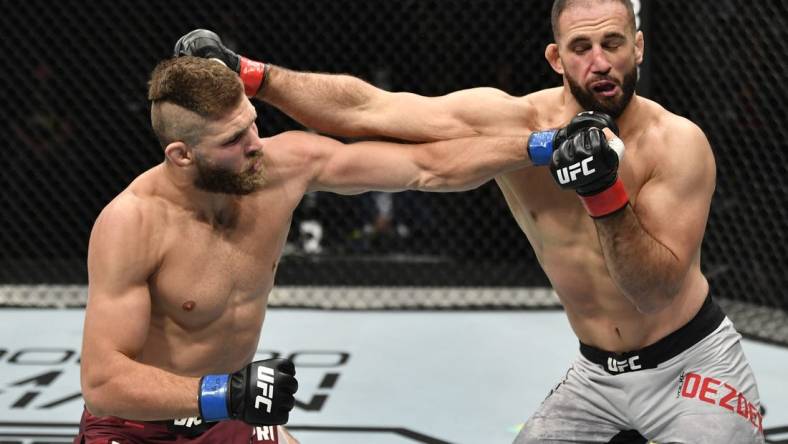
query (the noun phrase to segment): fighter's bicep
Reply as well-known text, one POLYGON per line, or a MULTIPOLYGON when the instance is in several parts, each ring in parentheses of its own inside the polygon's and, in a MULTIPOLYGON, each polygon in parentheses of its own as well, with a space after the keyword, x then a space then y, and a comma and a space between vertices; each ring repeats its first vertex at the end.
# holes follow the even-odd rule
POLYGON ((85 318, 85 343, 89 360, 91 350, 100 353, 116 351, 132 356, 140 350, 146 338, 149 324, 151 303, 148 280, 155 267, 151 246, 152 240, 141 215, 126 203, 112 203, 99 217, 91 234, 88 255, 88 299, 85 318))
POLYGON ((139 283, 135 285, 119 286, 112 289, 98 287, 89 289, 89 299, 85 314, 83 353, 86 360, 92 357, 100 358, 116 351, 133 359, 142 349, 146 340, 150 321, 150 294, 146 283, 139 283))
POLYGON ((376 108, 379 112, 369 113, 378 120, 376 126, 388 128, 385 135, 413 141, 433 141, 481 135, 513 135, 534 120, 535 109, 527 99, 513 97, 500 90, 492 88, 474 88, 454 92, 443 96, 427 97, 409 93, 393 93, 383 96, 376 108))
POLYGON ((418 159, 423 150, 406 145, 374 141, 345 144, 330 139, 330 141, 318 141, 317 150, 320 154, 316 162, 317 169, 309 189, 315 191, 330 191, 345 194, 354 194, 366 191, 398 191, 417 186, 421 176, 425 171, 418 159))
POLYGON ((658 241, 670 249, 680 260, 689 262, 696 253, 701 243, 708 217, 711 199, 714 191, 716 171, 713 156, 707 141, 702 134, 689 134, 686 138, 673 138, 668 143, 675 144, 668 150, 674 155, 665 156, 656 169, 653 175, 643 186, 637 196, 634 209, 643 227, 658 241), (685 144, 678 148, 676 144, 685 144))
POLYGON ((535 129, 535 123, 537 119, 537 108, 528 97, 515 97, 495 88, 476 88, 447 95, 447 100, 453 103, 452 114, 455 119, 463 122, 473 129, 475 135, 503 136, 522 135, 525 130, 535 129))

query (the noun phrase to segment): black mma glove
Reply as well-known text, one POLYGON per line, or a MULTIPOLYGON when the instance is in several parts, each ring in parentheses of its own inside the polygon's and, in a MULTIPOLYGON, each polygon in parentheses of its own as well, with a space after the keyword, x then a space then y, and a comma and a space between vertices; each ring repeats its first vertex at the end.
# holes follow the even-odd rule
POLYGON ((542 131, 537 131, 530 134, 528 141, 528 153, 533 165, 538 166, 549 165, 551 161, 553 152, 556 149, 569 137, 579 130, 592 127, 601 129, 608 128, 618 136, 619 130, 613 118, 604 113, 591 111, 584 111, 576 115, 565 128, 542 131))
POLYGON ((252 425, 282 425, 287 423, 290 411, 294 406, 294 394, 297 390, 298 384, 295 378, 295 369, 293 363, 286 359, 269 359, 250 363, 244 368, 232 374, 206 375, 200 381, 198 400, 200 415, 205 421, 218 421, 226 419, 237 419, 252 425))
POLYGON ((627 193, 617 174, 620 159, 623 155, 624 149, 623 142, 616 137, 608 143, 601 129, 593 127, 583 129, 569 136, 553 154, 550 166, 551 174, 561 188, 575 190, 581 199, 588 213, 595 218, 607 216, 625 207, 629 203, 627 193))
POLYGON ((175 57, 186 55, 204 58, 214 58, 219 60, 231 69, 238 73, 244 85, 246 97, 254 97, 264 83, 268 69, 268 65, 238 55, 224 46, 219 36, 214 32, 203 29, 196 29, 182 36, 175 44, 174 53, 175 57))

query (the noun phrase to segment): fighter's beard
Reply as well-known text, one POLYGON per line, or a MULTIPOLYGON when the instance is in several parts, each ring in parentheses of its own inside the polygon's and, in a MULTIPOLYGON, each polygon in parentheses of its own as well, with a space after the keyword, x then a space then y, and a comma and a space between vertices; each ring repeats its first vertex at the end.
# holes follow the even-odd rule
POLYGON ((638 73, 636 65, 632 70, 625 75, 621 85, 622 93, 619 97, 603 98, 602 100, 598 100, 593 92, 588 89, 581 87, 575 80, 568 76, 567 79, 571 92, 577 101, 584 110, 591 111, 603 112, 614 118, 618 118, 626 108, 634 94, 638 78, 638 73))
POLYGON ((236 173, 220 168, 213 167, 202 161, 198 160, 196 163, 198 174, 193 184, 199 189, 210 192, 217 193, 237 195, 244 195, 249 194, 261 188, 265 183, 264 171, 247 171, 240 173, 236 173))

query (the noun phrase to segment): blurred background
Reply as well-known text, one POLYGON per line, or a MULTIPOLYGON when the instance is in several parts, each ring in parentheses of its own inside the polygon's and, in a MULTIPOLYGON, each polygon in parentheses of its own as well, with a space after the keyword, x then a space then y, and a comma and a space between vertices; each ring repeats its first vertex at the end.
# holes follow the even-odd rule
MULTIPOLYGON (((543 59, 544 46, 551 40, 549 21, 550 0, 393 0, 389 1, 257 0, 168 2, 100 0, 30 1, 0 3, 2 103, 0 119, 4 145, 0 151, 0 304, 15 306, 77 306, 84 304, 87 242, 92 224, 99 211, 137 175, 164 159, 150 127, 145 85, 154 64, 170 55, 175 41, 184 33, 199 26, 217 31, 229 47, 250 57, 299 70, 351 73, 389 90, 438 95, 473 86, 494 86, 516 96, 561 83, 543 59)), ((641 69, 640 93, 698 124, 708 135, 717 158, 718 182, 703 249, 703 265, 714 292, 746 335, 777 343, 788 343, 786 221, 788 217, 788 125, 785 120, 788 97, 788 4, 782 0, 693 2, 663 0, 635 2, 640 25, 646 32, 646 61, 641 69)), ((277 278, 279 292, 272 305, 338 308, 399 308, 444 307, 515 308, 557 305, 531 249, 511 216, 498 188, 491 182, 471 192, 453 194, 371 193, 351 198, 318 192, 305 197, 296 214, 277 278), (414 291, 425 291, 428 297, 413 297, 414 291)), ((302 127, 272 107, 258 102, 260 132, 265 136, 302 127)))

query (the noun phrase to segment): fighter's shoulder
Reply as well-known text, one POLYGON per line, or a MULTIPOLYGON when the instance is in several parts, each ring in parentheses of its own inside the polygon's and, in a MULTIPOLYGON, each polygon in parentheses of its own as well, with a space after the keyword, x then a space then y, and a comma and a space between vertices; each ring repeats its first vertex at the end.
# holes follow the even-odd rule
POLYGON ((162 224, 153 223, 151 208, 158 206, 152 200, 135 194, 127 189, 122 192, 102 209, 93 226, 88 246, 88 268, 91 282, 106 282, 106 277, 110 276, 119 283, 126 283, 128 279, 140 282, 148 277, 161 261, 164 249, 162 224))
POLYGON ((305 145, 309 146, 324 136, 310 131, 296 130, 290 130, 272 136, 267 138, 263 139, 264 145, 269 144, 273 145, 277 150, 286 148, 299 147, 305 145))
POLYGON ((676 171, 680 168, 692 165, 695 169, 702 164, 709 165, 713 171, 714 159, 712 149, 706 136, 702 129, 688 118, 672 113, 654 101, 649 101, 649 118, 645 119, 644 131, 639 144, 653 148, 659 165, 661 165, 670 171, 676 171))
POLYGON ((666 109, 657 103, 646 99, 646 104, 650 118, 645 120, 651 123, 645 126, 644 136, 648 138, 653 138, 655 142, 659 140, 664 142, 673 144, 680 140, 684 140, 684 146, 691 145, 702 150, 708 148, 708 141, 704 132, 698 125, 689 119, 671 112, 666 109))
POLYGON ((269 171, 271 179, 268 183, 269 188, 277 186, 290 186, 299 184, 305 187, 323 162, 330 158, 332 154, 337 152, 343 143, 334 138, 306 131, 287 131, 263 140, 263 157, 267 160, 266 167, 269 171))
POLYGON ((311 132, 305 131, 294 130, 283 132, 263 140, 264 151, 264 155, 270 154, 277 167, 291 167, 303 162, 308 162, 314 157, 319 155, 326 147, 341 143, 337 140, 330 137, 311 132))
POLYGON ((457 111, 465 111, 482 108, 497 107, 512 107, 529 105, 530 101, 524 96, 515 96, 510 94, 503 90, 493 87, 475 87, 466 89, 455 91, 448 94, 430 99, 442 104, 449 105, 448 108, 457 111))
POLYGON ((129 186, 108 203, 102 210, 95 221, 91 234, 91 245, 97 241, 113 243, 121 240, 124 244, 135 245, 145 245, 151 240, 155 238, 158 231, 156 227, 165 226, 169 211, 167 203, 161 198, 142 192, 134 186, 129 186))
POLYGON ((563 90, 561 87, 554 87, 535 91, 519 98, 521 105, 524 109, 528 109, 531 120, 530 125, 531 129, 542 129, 556 127, 566 123, 562 121, 559 117, 562 113, 558 112, 562 107, 561 103, 563 90))
POLYGON ((549 88, 538 90, 521 97, 524 100, 526 100, 535 105, 544 106, 554 106, 557 102, 561 100, 563 92, 563 87, 555 87, 553 88, 549 88))
POLYGON ((149 205, 147 199, 141 198, 127 189, 122 192, 108 203, 100 212, 94 224, 94 231, 105 227, 113 229, 139 228, 146 225, 147 217, 144 216, 149 205))
POLYGON ((479 133, 488 134, 503 134, 525 128, 535 129, 539 127, 539 116, 548 100, 549 93, 533 93, 523 96, 515 96, 497 88, 487 87, 480 87, 455 92, 443 97, 449 104, 447 108, 464 121, 472 124, 479 133))

